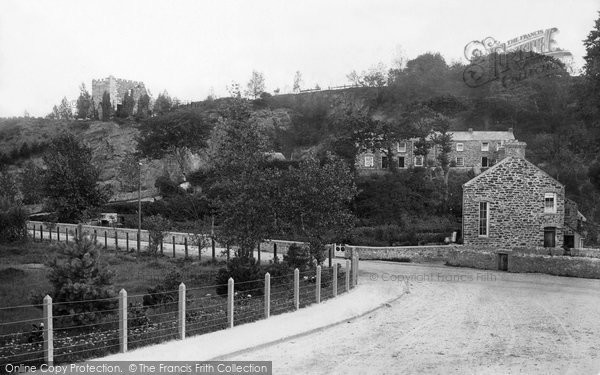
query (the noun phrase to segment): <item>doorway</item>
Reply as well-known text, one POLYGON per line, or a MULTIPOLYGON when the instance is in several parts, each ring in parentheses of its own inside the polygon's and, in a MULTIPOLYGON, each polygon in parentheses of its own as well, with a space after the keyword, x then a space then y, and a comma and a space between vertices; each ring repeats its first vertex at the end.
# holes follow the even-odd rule
POLYGON ((556 241, 556 228, 554 227, 545 227, 544 230, 544 247, 555 247, 556 241))
POLYGON ((508 254, 503 253, 499 253, 498 256, 498 270, 503 271, 508 271, 508 254))

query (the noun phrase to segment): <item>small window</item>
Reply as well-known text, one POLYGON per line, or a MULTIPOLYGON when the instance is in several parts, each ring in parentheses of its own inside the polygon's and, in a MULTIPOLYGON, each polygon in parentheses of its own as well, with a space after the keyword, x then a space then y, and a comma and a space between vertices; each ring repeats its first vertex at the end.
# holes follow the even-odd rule
POLYGON ((389 167, 389 161, 388 157, 384 156, 382 158, 382 168, 384 169, 388 169, 389 167))
POLYGON ((364 163, 365 167, 373 167, 374 165, 374 160, 373 156, 365 156, 364 163))
POLYGON ((415 166, 418 167, 423 167, 423 156, 420 155, 415 157, 415 166))
POLYGON ((479 207, 479 236, 487 237, 489 232, 489 203, 487 202, 480 202, 479 207))
POLYGON ((464 157, 456 157, 456 166, 459 167, 464 167, 464 157))
POLYGON ((401 153, 405 153, 407 148, 406 143, 407 142, 399 142, 398 145, 398 152, 401 153))
POLYGON ((456 146, 456 151, 464 151, 464 144, 462 143, 457 143, 456 146))
POLYGON ((545 193, 544 200, 544 213, 556 213, 556 193, 545 193))
POLYGON ((405 168, 405 157, 401 156, 399 157, 398 158, 398 167, 401 168, 405 168))
POLYGON ((484 168, 489 166, 488 157, 482 157, 481 164, 483 168, 484 166, 484 168))
POLYGON ((489 142, 482 142, 481 149, 481 151, 489 151, 489 142))

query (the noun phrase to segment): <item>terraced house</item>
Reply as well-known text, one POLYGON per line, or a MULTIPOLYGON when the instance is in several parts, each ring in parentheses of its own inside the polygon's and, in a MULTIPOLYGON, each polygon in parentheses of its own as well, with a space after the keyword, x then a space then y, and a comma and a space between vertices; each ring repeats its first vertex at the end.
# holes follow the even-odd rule
MULTIPOLYGON (((473 169, 477 174, 494 164, 498 160, 498 155, 506 142, 516 141, 511 127, 506 131, 474 131, 470 129, 466 131, 456 131, 450 132, 452 136, 452 150, 450 155, 451 167, 462 169, 473 169)), ((357 157, 356 164, 357 170, 364 174, 383 172, 395 167, 401 169, 416 167, 433 166, 437 164, 437 156, 440 151, 436 146, 430 149, 427 155, 423 156, 415 154, 415 143, 418 139, 411 139, 404 141, 398 142, 390 158, 384 150, 366 150, 357 157)))
POLYGON ((467 182, 463 186, 463 234, 464 244, 498 248, 509 250, 516 247, 558 247, 579 248, 583 247, 582 223, 586 219, 577 209, 576 203, 565 198, 565 189, 564 185, 530 162, 525 159, 525 143, 512 141, 505 144, 499 155, 500 161, 495 165, 467 182))

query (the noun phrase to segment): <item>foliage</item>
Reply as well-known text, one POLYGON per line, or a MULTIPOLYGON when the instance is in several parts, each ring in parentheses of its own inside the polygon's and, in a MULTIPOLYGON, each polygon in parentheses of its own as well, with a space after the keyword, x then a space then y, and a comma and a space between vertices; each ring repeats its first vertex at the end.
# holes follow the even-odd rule
POLYGON ((58 108, 59 118, 65 120, 69 120, 73 119, 73 115, 71 106, 69 102, 66 97, 63 97, 60 104, 58 108))
POLYGON ((595 22, 594 27, 583 42, 586 49, 586 54, 584 57, 585 63, 584 70, 585 72, 586 84, 590 94, 585 97, 592 100, 596 111, 600 111, 600 31, 600 17, 598 17, 595 22))
POLYGON ((219 270, 215 280, 217 285, 216 289, 216 293, 220 295, 227 295, 227 286, 229 278, 233 278, 234 282, 234 291, 239 292, 252 292, 252 295, 262 295, 264 291, 264 273, 254 258, 240 257, 234 257, 228 262, 227 267, 219 269, 219 270))
POLYGON ((44 156, 44 162, 47 168, 43 176, 43 189, 47 202, 48 209, 56 212, 58 220, 62 222, 78 222, 86 216, 91 216, 92 212, 106 202, 110 196, 110 189, 106 187, 100 187, 98 183, 100 170, 91 163, 92 157, 92 150, 78 141, 70 134, 64 134, 52 139, 48 152, 44 156))
POLYGON ((295 75, 294 76, 293 87, 293 91, 294 93, 298 93, 300 92, 303 81, 302 80, 302 75, 300 71, 296 71, 295 75))
POLYGON ((150 110, 149 106, 150 102, 150 98, 148 94, 144 93, 145 94, 141 95, 138 101, 138 104, 136 116, 143 119, 148 117, 149 115, 150 110))
POLYGON ((258 98, 265 90, 265 81, 264 74, 257 71, 253 69, 252 75, 250 80, 247 84, 247 88, 246 95, 251 97, 254 99, 258 98))
POLYGON ((59 316, 66 316, 76 324, 84 325, 94 323, 102 317, 101 311, 113 309, 116 305, 116 293, 113 288, 112 283, 113 274, 101 263, 101 253, 99 248, 94 244, 92 239, 84 234, 80 225, 75 242, 58 244, 57 252, 67 258, 55 257, 49 265, 52 269, 47 278, 54 289, 51 295, 53 299, 54 313, 59 316))
POLYGON ((93 112, 92 103, 92 99, 90 94, 87 90, 83 82, 80 87, 80 94, 77 100, 76 106, 77 112, 76 117, 80 119, 85 119, 93 117, 93 112))
POLYGON ((20 204, 21 202, 21 194, 18 188, 17 182, 12 174, 5 170, 0 170, 0 210, 4 206, 8 207, 20 204))
POLYGON ((39 167, 31 161, 29 161, 24 165, 19 177, 20 190, 23 196, 23 204, 34 204, 41 203, 43 199, 43 169, 39 167))
POLYGON ((118 168, 117 177, 118 180, 121 184, 121 191, 129 191, 129 192, 137 190, 140 183, 141 170, 140 159, 138 154, 131 152, 127 152, 119 164, 118 168))
POLYGON ((113 113, 113 106, 112 106, 110 94, 106 91, 105 90, 102 97, 102 101, 100 102, 101 114, 101 120, 103 121, 107 121, 112 117, 113 113))
POLYGON ((289 246, 287 254, 284 254, 283 258, 284 262, 288 264, 291 269, 298 268, 300 272, 306 271, 311 267, 312 263, 312 258, 308 247, 295 244, 289 246))
POLYGON ((143 296, 143 306, 151 306, 173 302, 177 300, 178 296, 178 289, 183 280, 181 273, 177 271, 172 271, 167 273, 161 283, 151 288, 146 289, 148 294, 143 296))
POLYGON ((165 218, 160 215, 145 217, 142 224, 144 229, 148 230, 149 236, 148 252, 153 255, 157 256, 159 247, 167 233, 166 232, 171 229, 172 225, 171 221, 165 218))
POLYGON ((135 107, 135 102, 132 91, 127 91, 125 94, 120 108, 118 108, 117 115, 117 116, 122 118, 126 118, 133 115, 134 105, 135 107))
POLYGON ((159 95, 154 104, 153 109, 153 113, 159 115, 163 115, 171 110, 173 106, 173 101, 172 99, 166 90, 159 94, 159 95))
POLYGON ((22 241, 26 240, 28 236, 27 227, 27 220, 28 220, 26 212, 19 206, 12 206, 5 210, 0 206, 0 242, 4 243, 11 242, 22 241))
POLYGON ((186 109, 180 109, 150 118, 144 121, 140 127, 140 134, 138 138, 137 150, 143 156, 155 159, 159 159, 167 155, 175 157, 183 174, 185 174, 185 162, 186 158, 190 152, 198 152, 207 145, 207 141, 213 125, 201 114, 195 111, 186 109))

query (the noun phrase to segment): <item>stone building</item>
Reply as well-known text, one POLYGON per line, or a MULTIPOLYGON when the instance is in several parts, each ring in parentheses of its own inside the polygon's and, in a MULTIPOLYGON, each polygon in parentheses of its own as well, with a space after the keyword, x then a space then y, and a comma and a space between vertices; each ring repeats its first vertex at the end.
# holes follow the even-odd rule
MULTIPOLYGON (((450 154, 451 167, 464 170, 471 169, 478 173, 493 165, 499 159, 498 155, 502 150, 504 143, 515 140, 512 128, 505 131, 474 131, 470 129, 466 131, 457 131, 449 132, 452 136, 452 150, 450 154)), ((410 139, 396 144, 390 161, 385 150, 368 150, 362 153, 357 157, 356 164, 357 170, 362 173, 371 173, 384 172, 389 169, 390 163, 399 169, 437 165, 437 156, 440 151, 437 147, 431 148, 425 157, 416 155, 414 145, 417 139, 410 139)))
POLYGON ((565 188, 562 184, 533 164, 525 159, 525 142, 509 142, 504 144, 500 156, 502 160, 463 185, 463 237, 465 245, 471 245, 509 249, 516 247, 562 247, 567 240, 567 245, 575 248, 583 245, 580 234, 576 234, 579 241, 575 242, 575 230, 579 229, 576 222, 578 213, 576 204, 565 199, 565 188), (575 224, 571 223, 571 215, 575 215, 575 224))
POLYGON ((114 110, 118 110, 123 101, 124 96, 128 92, 132 93, 135 102, 134 109, 135 113, 137 110, 137 104, 141 96, 145 94, 149 94, 143 82, 115 78, 113 75, 103 79, 92 80, 92 98, 101 118, 101 103, 104 92, 108 92, 110 94, 111 104, 114 110))

